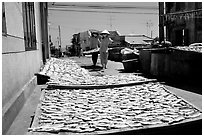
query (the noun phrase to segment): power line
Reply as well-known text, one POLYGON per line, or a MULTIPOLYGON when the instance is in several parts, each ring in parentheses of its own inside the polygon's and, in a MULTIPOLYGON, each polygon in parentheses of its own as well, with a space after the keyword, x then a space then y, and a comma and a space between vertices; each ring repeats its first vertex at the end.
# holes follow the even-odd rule
POLYGON ((60 11, 69 11, 78 12, 82 12, 97 13, 114 13, 129 14, 147 14, 158 15, 158 13, 154 12, 127 12, 113 11, 104 11, 90 10, 92 11, 88 10, 79 10, 65 9, 60 9, 50 8, 47 10, 60 11))

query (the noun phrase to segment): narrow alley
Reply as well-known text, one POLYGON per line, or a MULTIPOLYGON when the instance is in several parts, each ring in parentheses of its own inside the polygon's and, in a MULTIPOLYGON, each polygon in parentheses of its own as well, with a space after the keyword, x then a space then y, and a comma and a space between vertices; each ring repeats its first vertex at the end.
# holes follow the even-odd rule
POLYGON ((202 2, 111 2, 1 2, 2 6, 2 135, 202 135, 202 2))

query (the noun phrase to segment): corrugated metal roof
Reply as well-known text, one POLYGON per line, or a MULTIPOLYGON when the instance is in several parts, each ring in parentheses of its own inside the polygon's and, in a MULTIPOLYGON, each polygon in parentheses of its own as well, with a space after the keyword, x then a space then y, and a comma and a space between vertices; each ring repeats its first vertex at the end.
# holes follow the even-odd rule
POLYGON ((126 34, 125 39, 125 41, 129 43, 130 44, 147 44, 149 43, 144 41, 149 41, 154 40, 146 36, 142 35, 129 35, 127 36, 126 34))
POLYGON ((119 35, 118 31, 109 31, 110 35, 115 36, 119 36, 119 35))

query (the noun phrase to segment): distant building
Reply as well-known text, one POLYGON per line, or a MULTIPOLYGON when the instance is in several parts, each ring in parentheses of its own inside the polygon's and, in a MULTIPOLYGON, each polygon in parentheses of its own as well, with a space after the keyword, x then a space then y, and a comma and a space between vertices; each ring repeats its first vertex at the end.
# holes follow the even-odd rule
MULTIPOLYGON (((79 33, 80 37, 80 41, 79 39, 80 43, 80 45, 83 50, 85 51, 90 50, 90 41, 91 33, 94 32, 98 32, 100 34, 101 31, 93 29, 89 29, 89 30, 82 32, 79 33)), ((100 37, 99 38, 100 40, 100 37)))
POLYGON ((166 39, 171 42, 172 42, 172 45, 177 46, 188 45, 194 43, 201 43, 202 41, 202 2, 166 2, 165 5, 166 13, 164 17, 165 17, 165 21, 164 25, 166 26, 166 39))
MULTIPOLYGON (((79 41, 81 48, 85 51, 90 49, 90 41, 91 33, 94 32, 98 32, 100 34, 102 31, 97 30, 93 29, 92 29, 82 32, 79 33, 79 41)), ((110 49, 112 47, 118 47, 125 46, 125 38, 124 36, 120 36, 119 32, 117 31, 107 31, 111 34, 109 36, 113 41, 113 43, 109 45, 110 49)), ((101 39, 101 36, 99 36, 99 39, 101 39)))
POLYGON ((110 47, 120 47, 124 45, 124 37, 120 36, 119 32, 117 31, 109 31, 110 35, 109 37, 113 40, 113 43, 108 46, 110 47))
POLYGON ((43 2, 2 2, 2 134, 6 134, 12 123, 20 111, 29 96, 34 90, 34 89, 37 84, 37 79, 34 74, 40 71, 40 69, 42 66, 50 56, 50 47, 49 49, 47 18, 48 14, 47 3, 43 2))
POLYGON ((80 33, 76 33, 78 34, 74 34, 72 40, 72 51, 71 49, 72 53, 71 51, 72 55, 77 55, 78 53, 78 51, 80 47, 80 33))
POLYGON ((125 40, 127 48, 128 47, 138 47, 150 45, 150 43, 151 43, 153 39, 147 36, 143 35, 136 35, 132 34, 134 35, 125 35, 125 40))
POLYGON ((81 32, 79 33, 79 37, 80 39, 79 40, 81 48, 85 51, 90 49, 90 41, 91 33, 88 29, 88 31, 81 32))

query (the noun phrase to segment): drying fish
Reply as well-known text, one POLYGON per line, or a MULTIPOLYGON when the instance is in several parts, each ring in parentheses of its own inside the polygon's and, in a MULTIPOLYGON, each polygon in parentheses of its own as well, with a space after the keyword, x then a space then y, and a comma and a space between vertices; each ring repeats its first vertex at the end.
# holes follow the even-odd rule
POLYGON ((50 76, 50 81, 46 83, 49 85, 64 85, 62 86, 71 85, 106 85, 106 84, 110 85, 115 84, 120 84, 133 83, 139 81, 146 81, 147 79, 143 77, 131 74, 127 75, 122 75, 122 74, 115 76, 108 76, 110 75, 99 77, 101 76, 91 76, 89 72, 83 68, 82 68, 74 62, 70 61, 72 60, 66 60, 68 61, 52 58, 46 63, 46 64, 44 68, 40 73, 41 74, 50 76))
POLYGON ((165 117, 161 119, 161 121, 171 123, 169 122, 173 121, 173 118, 169 117, 165 117))
POLYGON ((192 51, 202 53, 202 46, 196 46, 198 45, 194 46, 181 46, 173 47, 176 49, 188 51, 192 51))
POLYGON ((188 116, 186 117, 191 118, 195 118, 201 116, 201 113, 200 112, 196 112, 192 114, 191 114, 188 116))
POLYGON ((55 128, 51 127, 52 128, 44 127, 39 127, 35 128, 29 128, 28 131, 37 132, 57 132, 57 133, 61 130, 59 128, 55 128))
MULTIPOLYGON (((29 130, 35 132, 40 132, 44 131, 48 132, 53 131, 60 132, 64 131, 65 132, 82 133, 108 130, 113 129, 134 128, 138 128, 138 129, 147 127, 151 125, 155 125, 157 126, 165 124, 171 124, 180 122, 184 120, 198 118, 202 113, 186 102, 171 93, 161 85, 158 83, 150 83, 134 86, 106 89, 82 90, 58 90, 54 89, 50 90, 43 90, 44 94, 41 100, 40 107, 41 112, 38 118, 39 126, 32 130, 29 130), (64 125, 62 126, 56 126, 58 125, 64 125)), ((110 76, 111 79, 115 77, 110 76)))
POLYGON ((133 123, 128 123, 126 124, 130 127, 142 127, 143 125, 141 123, 137 122, 133 123))
POLYGON ((141 121, 140 123, 143 125, 153 125, 162 124, 162 122, 158 120, 159 121, 141 121))
POLYGON ((177 122, 179 122, 185 119, 183 116, 179 116, 175 118, 171 121, 168 123, 171 124, 177 122))

